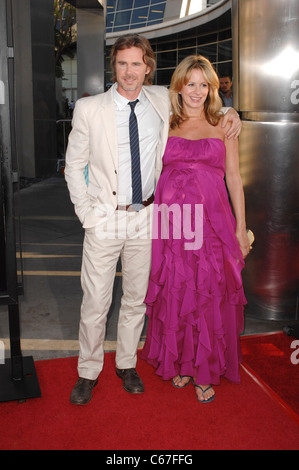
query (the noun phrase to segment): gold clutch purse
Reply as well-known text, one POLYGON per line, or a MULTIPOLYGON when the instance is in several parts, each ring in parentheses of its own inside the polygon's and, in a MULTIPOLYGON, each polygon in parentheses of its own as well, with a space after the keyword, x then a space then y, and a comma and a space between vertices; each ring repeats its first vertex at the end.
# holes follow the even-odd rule
POLYGON ((248 240, 249 238, 250 247, 252 247, 252 245, 255 239, 254 234, 249 228, 247 231, 248 240))

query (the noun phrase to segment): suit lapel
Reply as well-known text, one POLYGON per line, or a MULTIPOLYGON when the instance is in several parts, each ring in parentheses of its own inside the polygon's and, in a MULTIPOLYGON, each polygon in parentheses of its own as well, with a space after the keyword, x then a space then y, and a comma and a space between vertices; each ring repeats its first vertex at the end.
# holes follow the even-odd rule
POLYGON ((110 154, 115 170, 119 169, 118 168, 118 145, 116 117, 115 113, 113 95, 113 91, 112 87, 102 96, 102 100, 100 105, 101 111, 101 115, 102 123, 104 130, 104 134, 106 137, 110 150, 110 154))
POLYGON ((163 156, 167 141, 169 128, 170 103, 168 94, 162 93, 164 94, 159 93, 159 87, 151 86, 144 86, 143 89, 145 94, 161 118, 164 124, 161 132, 160 141, 158 146, 156 162, 156 167, 160 172, 161 166, 162 156, 163 156))
MULTIPOLYGON (((145 86, 144 85, 143 90, 146 96, 153 106, 163 121, 163 122, 168 124, 169 118, 169 108, 167 104, 168 103, 164 103, 164 99, 157 93, 157 94, 151 91, 155 89, 150 86, 145 86)), ((156 87, 155 90, 156 92, 156 87)))

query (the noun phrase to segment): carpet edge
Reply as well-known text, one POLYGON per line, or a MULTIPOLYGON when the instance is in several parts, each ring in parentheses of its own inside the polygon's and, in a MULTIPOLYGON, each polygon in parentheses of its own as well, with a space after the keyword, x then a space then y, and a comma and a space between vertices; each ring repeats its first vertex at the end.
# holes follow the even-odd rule
POLYGON ((299 426, 299 416, 280 396, 270 387, 255 373, 253 369, 244 362, 243 361, 240 365, 242 368, 252 379, 274 402, 276 402, 283 411, 299 426))

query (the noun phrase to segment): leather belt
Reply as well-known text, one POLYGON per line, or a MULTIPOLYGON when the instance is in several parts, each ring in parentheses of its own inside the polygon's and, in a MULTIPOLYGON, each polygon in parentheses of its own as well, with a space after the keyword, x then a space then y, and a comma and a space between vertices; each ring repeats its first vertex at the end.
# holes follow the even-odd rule
MULTIPOLYGON (((154 202, 154 195, 151 195, 147 200, 142 202, 142 205, 140 209, 139 210, 143 209, 143 208, 148 206, 154 202)), ((124 206, 117 206, 116 209, 117 210, 134 211, 136 211, 135 210, 132 204, 124 206)))

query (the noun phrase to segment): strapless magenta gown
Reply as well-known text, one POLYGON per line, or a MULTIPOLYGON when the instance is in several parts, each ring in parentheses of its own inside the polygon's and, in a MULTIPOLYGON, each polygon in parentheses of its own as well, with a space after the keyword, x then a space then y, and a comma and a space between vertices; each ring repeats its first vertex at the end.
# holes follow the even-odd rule
POLYGON ((197 384, 219 384, 221 376, 235 383, 240 382, 239 365, 241 361, 240 334, 243 330, 243 311, 246 300, 244 294, 241 273, 244 266, 244 262, 235 234, 235 221, 230 205, 224 180, 226 150, 223 140, 211 138, 199 140, 189 140, 178 137, 169 137, 163 160, 163 170, 158 183, 155 198, 152 252, 152 266, 148 290, 146 298, 148 320, 147 337, 140 357, 154 366, 158 375, 167 380, 179 374, 195 377, 197 384), (169 211, 169 237, 161 224, 160 214, 162 205, 175 210, 169 211), (202 241, 198 235, 191 239, 190 229, 197 234, 199 221, 202 216, 202 241), (189 225, 183 217, 178 217, 177 209, 179 204, 182 212, 190 207, 187 218, 189 225), (178 236, 178 223, 181 228, 181 236, 178 236), (201 204, 202 213, 196 211, 201 204), (190 250, 192 239, 194 248, 190 250))

